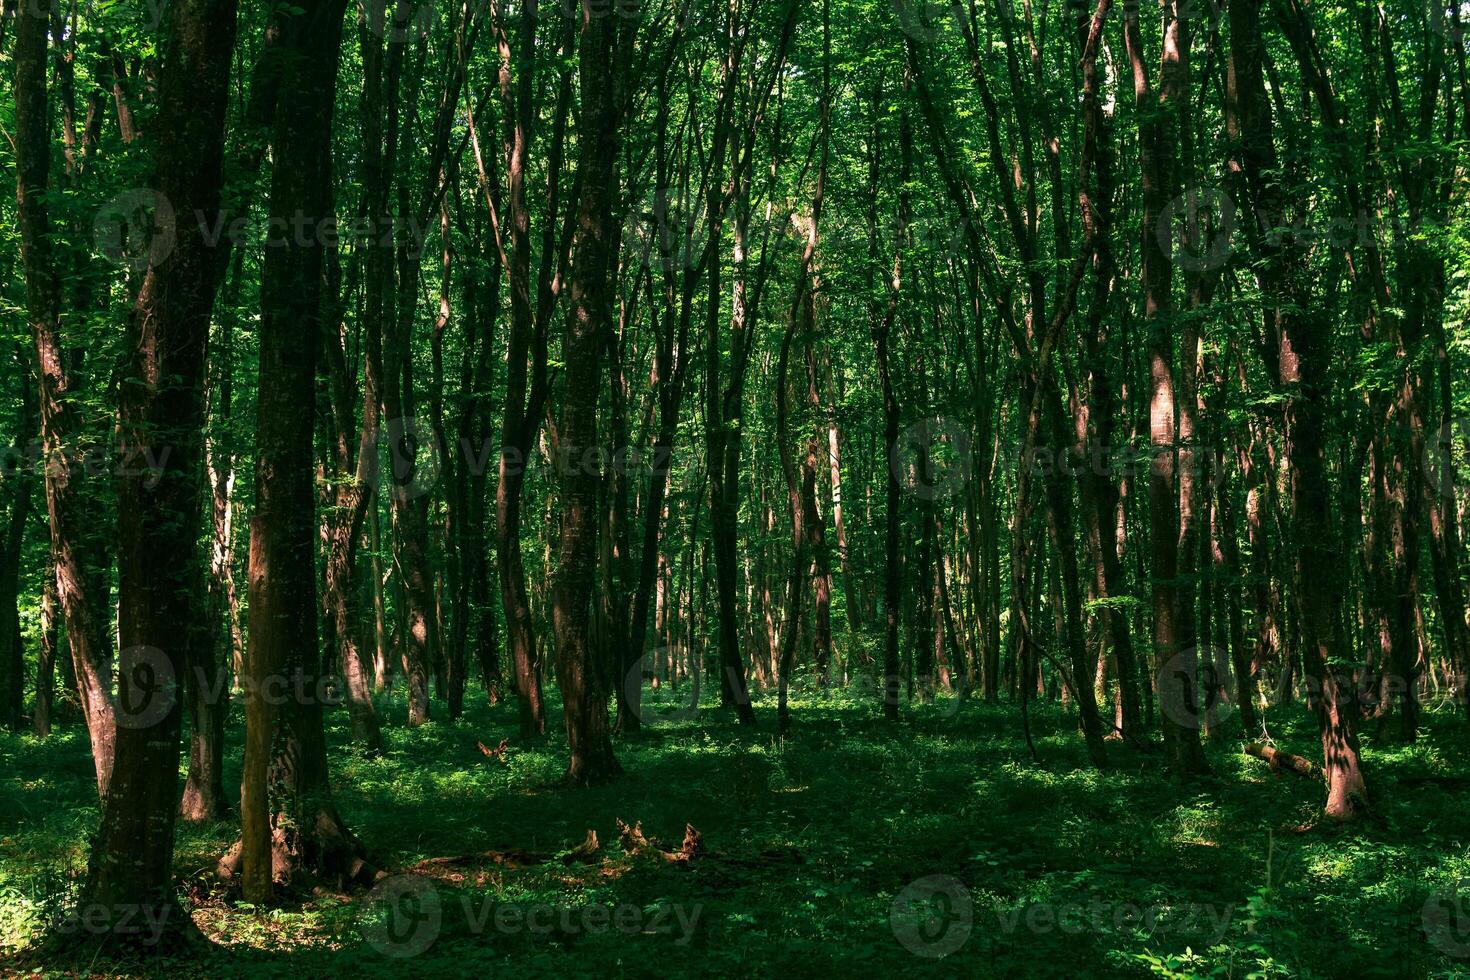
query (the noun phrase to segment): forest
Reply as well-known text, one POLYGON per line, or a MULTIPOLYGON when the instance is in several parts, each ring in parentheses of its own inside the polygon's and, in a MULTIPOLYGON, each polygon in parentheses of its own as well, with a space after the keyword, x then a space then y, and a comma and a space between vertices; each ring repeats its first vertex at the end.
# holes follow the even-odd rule
POLYGON ((683 0, 0 0, 0 167, 16 190, 0 206, 0 976, 759 976, 786 969, 859 976, 1470 977, 1470 3, 1459 0, 683 0))

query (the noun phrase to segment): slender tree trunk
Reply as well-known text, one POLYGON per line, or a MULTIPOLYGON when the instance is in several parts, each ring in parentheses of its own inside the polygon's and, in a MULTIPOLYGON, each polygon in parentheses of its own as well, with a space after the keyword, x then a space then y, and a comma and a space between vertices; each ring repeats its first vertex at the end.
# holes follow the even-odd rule
POLYGON ((809 439, 802 480, 803 531, 806 536, 806 550, 811 560, 814 596, 813 650, 817 684, 826 686, 833 656, 831 616, 832 574, 825 522, 817 504, 818 471, 827 471, 830 465, 823 465, 831 426, 829 410, 823 409, 820 379, 818 345, 823 324, 825 299, 817 252, 821 241, 820 222, 824 201, 831 128, 831 42, 827 0, 823 0, 823 38, 819 160, 808 247, 811 253, 805 264, 811 281, 803 299, 802 312, 807 389, 807 403, 813 431, 809 439))
POLYGON ((13 43, 17 209, 28 318, 39 367, 39 401, 52 560, 56 570, 57 597, 91 745, 100 798, 107 797, 116 736, 112 696, 112 656, 108 633, 106 585, 96 568, 103 559, 102 527, 94 508, 84 499, 81 480, 89 449, 69 360, 61 338, 61 285, 53 250, 51 224, 46 197, 50 190, 50 161, 47 51, 49 8, 29 3, 18 10, 13 43))
MULTIPOLYGON (((903 567, 900 560, 900 521, 901 499, 899 438, 901 411, 893 381, 892 350, 892 332, 901 301, 904 245, 908 230, 910 201, 908 188, 913 165, 913 139, 907 112, 901 114, 899 136, 900 164, 898 206, 895 228, 895 254, 888 282, 888 296, 885 310, 872 330, 883 409, 885 512, 884 535, 884 604, 883 703, 884 716, 889 721, 898 721, 900 688, 899 620, 903 578, 903 567)), ((870 184, 875 196, 880 169, 877 110, 881 107, 881 87, 875 95, 875 136, 870 165, 870 184)))
MULTIPOLYGON (((184 685, 191 723, 188 772, 180 805, 180 817, 187 821, 224 819, 229 811, 223 776, 225 726, 230 704, 228 658, 239 626, 233 574, 234 554, 233 493, 235 475, 233 454, 206 435, 204 449, 211 518, 210 566, 199 653, 184 685)), ((210 417, 218 424, 228 425, 233 412, 233 322, 243 264, 243 253, 236 251, 232 277, 216 317, 219 339, 208 355, 213 404, 210 417)))
MULTIPOLYGON (((748 694, 745 662, 740 649, 737 599, 740 475, 745 383, 754 342, 754 321, 759 312, 760 282, 747 298, 743 268, 736 267, 735 313, 732 319, 731 370, 728 382, 721 387, 721 342, 719 327, 723 296, 719 250, 722 239, 724 212, 725 159, 731 132, 729 103, 737 86, 746 33, 732 15, 726 17, 721 43, 722 111, 713 132, 706 212, 709 223, 707 251, 713 257, 708 270, 706 320, 706 392, 705 415, 711 534, 714 553, 721 705, 734 709, 741 724, 754 726, 756 719, 748 694)), ((787 6, 772 60, 771 84, 783 69, 802 4, 790 1, 787 6)), ((747 150, 757 124, 754 115, 747 128, 747 150)), ((734 177, 738 184, 744 177, 738 170, 734 177)), ((764 254, 759 275, 765 276, 764 254)))
POLYGON ((1153 454, 1149 477, 1150 542, 1152 553, 1154 667, 1157 674, 1165 745, 1175 777, 1181 779, 1209 771, 1199 742, 1198 721, 1193 715, 1197 651, 1183 649, 1181 644, 1193 641, 1179 632, 1182 601, 1179 590, 1180 515, 1176 471, 1178 437, 1173 346, 1171 331, 1173 267, 1157 229, 1177 186, 1172 156, 1173 120, 1181 100, 1188 99, 1188 24, 1176 9, 1165 17, 1160 89, 1155 97, 1145 66, 1136 6, 1125 9, 1125 35, 1134 78, 1135 96, 1141 115, 1139 126, 1143 197, 1143 271, 1150 385, 1150 441, 1153 454))
MULTIPOLYGON (((500 263, 492 263, 486 283, 474 272, 466 301, 466 345, 461 369, 462 389, 467 392, 458 429, 458 444, 465 457, 457 472, 464 511, 459 527, 459 548, 464 564, 463 573, 468 594, 469 637, 476 651, 481 679, 490 705, 499 704, 501 692, 500 642, 492 596, 486 534, 489 457, 493 441, 490 432, 490 399, 484 394, 492 389, 494 378, 496 328, 502 269, 500 263)), ((483 229, 477 217, 473 241, 483 240, 483 229)))
POLYGON ((323 524, 325 624, 331 649, 343 678, 353 738, 370 756, 383 752, 386 746, 371 695, 363 651, 365 623, 357 574, 357 548, 372 499, 377 466, 379 382, 373 362, 366 366, 360 430, 352 406, 357 397, 356 385, 348 368, 340 334, 341 315, 340 274, 336 249, 331 249, 319 333, 319 351, 325 366, 327 402, 323 410, 333 471, 323 503, 331 505, 323 524))
MULTIPOLYGON (((32 509, 31 475, 25 466, 10 466, 0 476, 0 502, 7 502, 5 531, 0 537, 0 725, 16 732, 21 730, 24 712, 25 654, 18 605, 25 529, 32 509)), ((21 422, 12 446, 13 460, 22 460, 35 422, 36 408, 29 367, 29 353, 22 347, 15 356, 20 367, 22 402, 21 422)), ((42 736, 49 730, 50 666, 43 634, 42 653, 38 658, 37 681, 36 732, 42 736)))
MULTIPOLYGON (((1136 658, 1126 609, 1109 604, 1124 596, 1124 578, 1119 557, 1119 530, 1116 520, 1121 491, 1115 478, 1115 421, 1121 410, 1113 382, 1108 327, 1111 317, 1114 280, 1118 272, 1112 245, 1116 157, 1113 149, 1111 113, 1105 113, 1099 94, 1095 59, 1085 64, 1083 111, 1086 138, 1094 144, 1096 195, 1089 188, 1090 206, 1083 211, 1084 228, 1094 243, 1092 292, 1085 338, 1090 382, 1085 413, 1092 428, 1091 439, 1085 448, 1080 485, 1082 505, 1086 513, 1086 531, 1094 564, 1093 590, 1101 604, 1099 615, 1104 646, 1100 662, 1114 661, 1118 694, 1117 735, 1126 738, 1142 737, 1136 658)), ((1086 21, 1079 23, 1080 42, 1085 50, 1090 26, 1086 21)))
POLYGON ((36 697, 33 713, 33 730, 37 737, 46 739, 50 735, 55 714, 55 678, 58 650, 56 595, 55 577, 48 560, 45 567, 38 628, 39 642, 37 661, 36 697))
POLYGON ((562 74, 547 165, 547 212, 542 239, 542 267, 532 308, 530 220, 525 187, 527 163, 535 127, 536 0, 525 4, 518 29, 515 88, 510 88, 510 46, 501 34, 501 90, 508 122, 506 146, 511 250, 505 258, 510 296, 510 331, 496 505, 496 552, 507 636, 507 646, 520 705, 520 725, 523 736, 544 734, 546 721, 532 611, 522 555, 522 488, 531 450, 542 422, 546 395, 546 336, 552 296, 547 270, 553 266, 552 231, 556 220, 565 123, 569 99, 569 74, 562 74), (528 373, 527 356, 533 359, 528 373))

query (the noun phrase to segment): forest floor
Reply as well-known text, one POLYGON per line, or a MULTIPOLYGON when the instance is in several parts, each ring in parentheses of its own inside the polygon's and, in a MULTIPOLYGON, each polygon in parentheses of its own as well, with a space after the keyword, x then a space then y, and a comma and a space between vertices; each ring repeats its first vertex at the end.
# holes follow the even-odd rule
MULTIPOLYGON (((563 788, 564 738, 521 741, 513 704, 490 709, 475 695, 461 722, 389 729, 389 755, 363 759, 346 746, 345 712, 329 715, 338 806, 390 876, 371 893, 308 895, 287 911, 230 904, 213 882, 212 866, 237 833, 229 822, 180 827, 176 857, 182 892, 214 948, 193 961, 127 967, 92 959, 98 942, 72 941, 42 967, 64 973, 108 970, 142 976, 745 976, 816 975, 1332 977, 1470 976, 1470 760, 1463 718, 1434 713, 1417 747, 1363 741, 1374 813, 1351 830, 1319 822, 1320 787, 1242 755, 1239 740, 1218 738, 1207 749, 1215 774, 1180 792, 1162 771, 1162 756, 1111 745, 1111 771, 1090 771, 1070 717, 1054 707, 1031 712, 1038 763, 1029 760, 1016 707, 944 700, 914 708, 897 728, 884 724, 873 700, 836 693, 802 695, 795 704, 796 731, 783 740, 774 735, 774 705, 760 703, 761 731, 743 731, 721 710, 655 723, 617 746, 625 775, 612 785, 583 791, 563 788), (677 851, 689 824, 703 837, 689 861, 619 844, 619 818, 677 851), (602 844, 594 854, 578 853, 591 829, 602 844), (481 753, 506 738, 511 748, 499 759, 481 753)), ((97 816, 85 737, 77 727, 47 741, 0 734, 0 975, 37 962, 26 946, 75 892, 97 816)), ((1274 708, 1271 732, 1285 748, 1313 756, 1316 739, 1304 710, 1274 708)), ((240 733, 234 732, 226 777, 238 778, 240 733)), ((403 705, 391 697, 382 706, 399 719, 403 705)))

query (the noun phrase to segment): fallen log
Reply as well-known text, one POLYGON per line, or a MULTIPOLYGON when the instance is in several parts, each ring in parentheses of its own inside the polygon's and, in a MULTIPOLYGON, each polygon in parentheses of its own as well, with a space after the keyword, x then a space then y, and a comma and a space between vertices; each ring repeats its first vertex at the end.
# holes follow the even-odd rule
POLYGON ((630 854, 654 852, 668 862, 687 862, 704 852, 702 836, 692 825, 686 823, 685 836, 678 850, 671 850, 656 838, 645 836, 640 820, 631 827, 618 818, 619 839, 624 851, 630 854))
POLYGON ((1289 771, 1305 778, 1314 779, 1321 779, 1321 772, 1318 766, 1306 758, 1283 751, 1263 743, 1250 743, 1245 748, 1245 753, 1266 762, 1274 772, 1289 771))
POLYGON ((424 859, 413 866, 411 870, 426 870, 437 867, 457 867, 480 864, 496 865, 513 869, 521 869, 544 863, 550 858, 517 849, 509 850, 492 850, 469 854, 424 859))
POLYGON ((506 762, 506 754, 509 749, 508 739, 502 739, 498 747, 494 749, 490 749, 482 741, 477 741, 478 750, 489 758, 496 759, 502 763, 506 762))

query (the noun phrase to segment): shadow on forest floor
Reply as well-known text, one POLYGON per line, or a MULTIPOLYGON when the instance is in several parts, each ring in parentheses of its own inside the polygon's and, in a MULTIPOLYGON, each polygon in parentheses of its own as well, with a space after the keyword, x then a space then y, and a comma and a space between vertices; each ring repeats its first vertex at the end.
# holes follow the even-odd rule
MULTIPOLYGON (((176 869, 197 924, 217 945, 193 960, 105 968, 141 976, 251 975, 739 976, 815 968, 867 976, 909 972, 974 976, 1450 976, 1470 963, 1470 852, 1470 767, 1462 718, 1432 714, 1418 746, 1364 744, 1374 815, 1352 830, 1316 823, 1320 787, 1245 758, 1233 738, 1209 743, 1214 776, 1179 790, 1162 771, 1163 757, 1110 744, 1111 770, 1089 770, 1072 720, 1058 708, 1032 711, 1040 763, 1030 763, 1014 707, 942 700, 914 707, 897 728, 883 723, 874 704, 837 692, 798 697, 793 735, 777 739, 772 704, 758 704, 763 729, 745 732, 717 708, 678 722, 658 722, 618 746, 625 777, 610 785, 577 792, 559 784, 566 761, 564 739, 519 740, 514 705, 490 708, 472 693, 466 718, 404 730, 401 698, 383 699, 391 751, 379 760, 349 750, 344 713, 329 717, 339 807, 389 876, 370 894, 317 894, 288 909, 260 910, 229 903, 212 883, 212 865, 237 832, 229 822, 179 827, 176 869), (677 849, 687 823, 701 833, 705 852, 686 862, 622 849, 619 818, 677 849), (586 860, 569 854, 593 830, 603 847, 586 860), (511 742, 504 761, 485 758, 475 743, 511 742), (509 858, 420 863, 493 851, 517 852, 509 858)), ((75 726, 48 740, 0 735, 0 972, 24 962, 27 946, 75 893, 97 816, 86 739, 75 726)), ((1271 729, 1283 746, 1310 755, 1315 739, 1306 714, 1276 708, 1271 729)), ((97 948, 79 940, 50 969, 85 972, 97 948)), ((240 733, 236 710, 226 780, 238 780, 240 733)))

